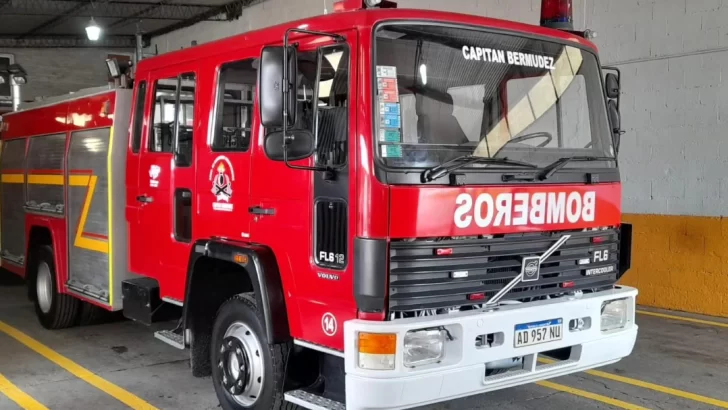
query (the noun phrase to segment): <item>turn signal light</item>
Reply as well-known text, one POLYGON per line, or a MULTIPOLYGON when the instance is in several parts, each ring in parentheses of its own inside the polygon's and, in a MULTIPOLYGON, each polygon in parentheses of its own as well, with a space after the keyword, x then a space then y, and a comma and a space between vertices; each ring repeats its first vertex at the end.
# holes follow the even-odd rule
POLYGON ((575 282, 573 281, 565 281, 567 282, 563 282, 561 285, 562 288, 571 288, 575 287, 575 282))
POLYGON ((397 340, 397 334, 391 334, 369 333, 363 332, 358 334, 358 367, 363 369, 374 370, 392 370, 395 366, 395 360, 397 340))
POLYGON ((473 293, 475 294, 470 294, 467 296, 468 300, 474 301, 477 300, 483 300, 486 298, 484 293, 473 293))
POLYGON ((603 237, 592 237, 591 240, 592 243, 603 243, 605 240, 605 238, 603 237))
POLYGON ((453 249, 451 248, 438 248, 435 253, 436 253, 437 256, 449 256, 453 254, 453 249))

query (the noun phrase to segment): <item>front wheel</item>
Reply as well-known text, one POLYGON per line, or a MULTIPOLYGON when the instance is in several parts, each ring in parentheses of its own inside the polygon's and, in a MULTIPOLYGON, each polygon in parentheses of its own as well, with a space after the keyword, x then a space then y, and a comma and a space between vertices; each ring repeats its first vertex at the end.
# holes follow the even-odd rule
POLYGON ((56 278, 56 272, 52 249, 50 246, 44 245, 37 249, 34 256, 35 280, 30 282, 28 286, 34 286, 35 290, 35 311, 42 326, 47 329, 61 329, 70 327, 74 325, 78 314, 80 304, 79 300, 69 295, 59 293, 56 278))
POLYGON ((290 347, 288 343, 272 345, 268 343, 262 315, 252 294, 241 294, 233 297, 223 304, 219 310, 213 328, 211 350, 212 378, 215 391, 222 408, 226 410, 252 409, 259 410, 292 410, 298 407, 283 400, 285 361, 290 347))

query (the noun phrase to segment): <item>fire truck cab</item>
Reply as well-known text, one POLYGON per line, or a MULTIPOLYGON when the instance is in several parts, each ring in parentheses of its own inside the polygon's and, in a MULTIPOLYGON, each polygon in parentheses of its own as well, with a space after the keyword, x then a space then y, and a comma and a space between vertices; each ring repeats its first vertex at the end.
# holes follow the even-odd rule
POLYGON ((193 375, 211 377, 223 409, 281 409, 293 404, 312 409, 400 409, 430 404, 563 375, 619 361, 631 353, 638 330, 633 317, 637 290, 615 284, 630 265, 631 228, 621 223, 621 190, 617 155, 619 144, 619 75, 602 73, 594 44, 570 27, 570 1, 545 1, 544 22, 561 30, 454 13, 399 9, 392 2, 347 0, 337 4, 336 13, 272 27, 142 60, 135 68, 132 89, 102 87, 30 104, 4 117, 0 163, 0 254, 3 267, 25 277, 41 323, 50 330, 72 326, 83 313, 95 309, 117 311, 142 324, 179 317, 177 327, 154 335, 173 346, 190 350, 193 375))

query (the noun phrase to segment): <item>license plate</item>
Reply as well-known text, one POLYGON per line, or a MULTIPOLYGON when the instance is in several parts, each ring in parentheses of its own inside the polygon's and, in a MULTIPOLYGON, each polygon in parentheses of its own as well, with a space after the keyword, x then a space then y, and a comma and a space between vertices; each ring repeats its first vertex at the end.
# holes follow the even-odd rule
POLYGON ((514 342, 515 348, 528 346, 555 341, 563 339, 563 319, 552 319, 536 322, 515 325, 514 342))

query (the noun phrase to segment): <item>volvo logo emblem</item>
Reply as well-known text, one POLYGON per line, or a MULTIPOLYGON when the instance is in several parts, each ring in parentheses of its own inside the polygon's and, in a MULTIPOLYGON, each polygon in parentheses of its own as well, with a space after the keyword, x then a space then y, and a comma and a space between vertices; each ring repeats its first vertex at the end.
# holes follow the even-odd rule
POLYGON ((522 282, 536 281, 539 279, 540 273, 540 257, 527 257, 523 258, 522 267, 523 277, 522 282))
POLYGON ((571 236, 567 234, 560 237, 556 243, 555 243, 540 256, 536 256, 524 257, 522 260, 521 272, 503 288, 490 298, 487 305, 497 305, 499 301, 519 283, 522 282, 533 282, 538 280, 540 275, 540 265, 561 247, 565 242, 569 240, 571 236))

